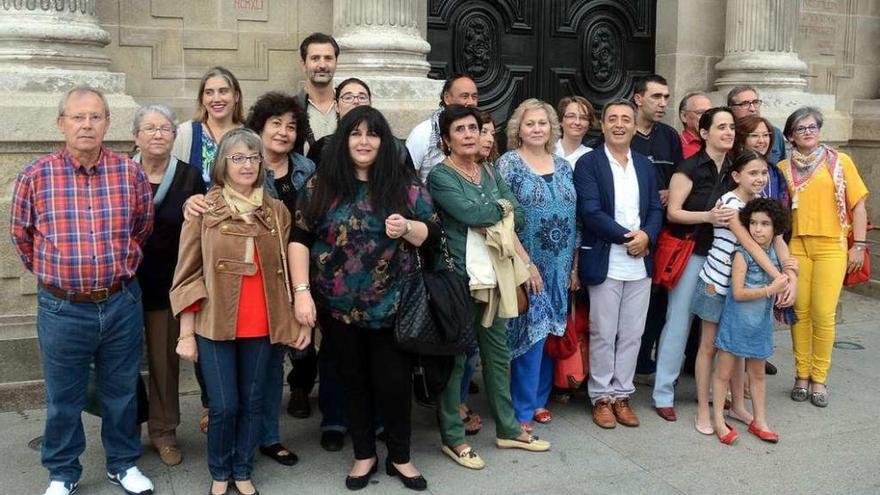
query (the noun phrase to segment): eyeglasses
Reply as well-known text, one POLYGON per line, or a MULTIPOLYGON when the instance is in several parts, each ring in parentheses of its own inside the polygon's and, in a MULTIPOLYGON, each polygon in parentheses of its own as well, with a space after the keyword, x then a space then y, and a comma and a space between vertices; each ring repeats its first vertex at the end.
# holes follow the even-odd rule
POLYGON ((575 113, 566 113, 562 116, 564 120, 578 121, 581 120, 587 122, 591 121, 588 115, 575 113))
POLYGON ((743 109, 749 108, 750 107, 759 108, 763 105, 763 100, 757 99, 749 101, 744 101, 737 103, 732 104, 731 106, 736 107, 743 109))
POLYGON ((240 166, 245 164, 246 161, 253 165, 258 165, 262 162, 262 158, 260 154, 252 155, 235 154, 231 155, 227 155, 226 158, 236 165, 240 166))
POLYGON ((799 135, 812 134, 817 134, 820 128, 817 124, 812 124, 807 126, 797 126, 794 130, 795 133, 799 135))
POLYGON ((98 114, 87 115, 85 114, 76 114, 74 115, 62 114, 66 117, 72 121, 76 124, 80 125, 86 123, 86 121, 96 124, 102 123, 106 118, 106 116, 98 114))
POLYGON ((370 98, 367 94, 363 93, 356 93, 358 94, 351 93, 347 93, 338 98, 343 102, 349 104, 353 103, 356 101, 359 103, 370 103, 370 98))
POLYGON ((158 133, 169 135, 174 133, 175 131, 174 127, 168 126, 156 127, 151 125, 147 125, 139 129, 139 130, 150 136, 154 136, 158 133))

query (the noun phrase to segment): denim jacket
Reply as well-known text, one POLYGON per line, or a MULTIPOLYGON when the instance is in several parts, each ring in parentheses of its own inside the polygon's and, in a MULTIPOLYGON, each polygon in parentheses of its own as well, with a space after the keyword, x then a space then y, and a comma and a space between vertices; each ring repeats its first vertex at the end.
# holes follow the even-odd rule
MULTIPOLYGON (((313 175, 315 171, 315 165, 311 160, 300 154, 292 151, 288 156, 289 158, 289 172, 287 176, 291 182, 293 188, 297 191, 301 190, 304 186, 309 177, 313 175)), ((265 192, 273 198, 278 198, 278 192, 275 186, 274 172, 268 168, 264 188, 265 192)))

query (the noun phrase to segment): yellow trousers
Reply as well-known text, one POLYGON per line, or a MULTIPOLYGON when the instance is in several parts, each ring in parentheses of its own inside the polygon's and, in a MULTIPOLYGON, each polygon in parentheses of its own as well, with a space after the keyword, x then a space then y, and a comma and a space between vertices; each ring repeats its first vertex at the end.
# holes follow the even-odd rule
POLYGON ((835 336, 836 310, 847 266, 847 251, 845 242, 838 238, 811 236, 799 236, 792 239, 790 245, 790 253, 799 261, 798 291, 795 306, 795 313, 798 321, 792 327, 791 332, 797 377, 824 384, 827 378, 835 336))

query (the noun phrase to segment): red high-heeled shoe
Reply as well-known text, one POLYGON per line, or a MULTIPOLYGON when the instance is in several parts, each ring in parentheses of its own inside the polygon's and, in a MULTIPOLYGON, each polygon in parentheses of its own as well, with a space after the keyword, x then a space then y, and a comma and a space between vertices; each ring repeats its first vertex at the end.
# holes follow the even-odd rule
POLYGON ((734 428, 725 422, 725 426, 730 430, 727 434, 722 437, 719 432, 721 431, 716 428, 716 434, 719 440, 723 444, 728 445, 732 445, 738 438, 738 434, 734 428))
POLYGON ((766 442, 773 443, 777 443, 779 439, 778 433, 773 431, 760 429, 757 425, 754 420, 748 425, 748 431, 756 436, 762 440, 766 442))

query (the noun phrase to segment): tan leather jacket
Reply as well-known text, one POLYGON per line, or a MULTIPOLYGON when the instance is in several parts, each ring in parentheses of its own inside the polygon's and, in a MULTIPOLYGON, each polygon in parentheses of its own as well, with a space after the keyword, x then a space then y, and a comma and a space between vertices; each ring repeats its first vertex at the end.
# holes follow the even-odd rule
POLYGON ((170 294, 173 314, 178 317, 183 310, 197 302, 201 303, 200 311, 196 314, 195 333, 211 340, 235 340, 239 294, 242 276, 256 274, 257 264, 245 262, 245 239, 253 236, 260 261, 267 306, 270 337, 272 343, 290 343, 297 337, 299 330, 294 317, 285 282, 286 272, 283 267, 281 249, 286 250, 291 226, 291 216, 281 201, 264 196, 264 204, 254 212, 255 223, 249 224, 233 215, 222 196, 220 188, 215 186, 205 196, 209 210, 194 220, 184 222, 180 239, 179 255, 170 294))

